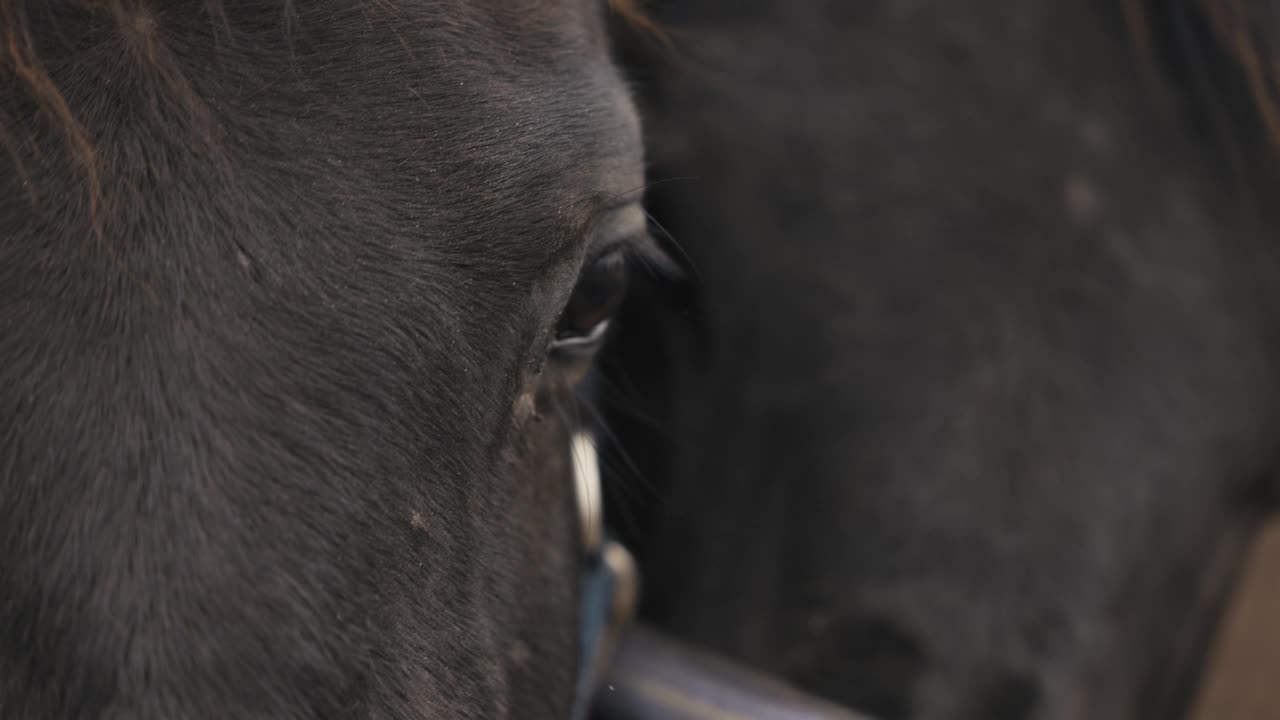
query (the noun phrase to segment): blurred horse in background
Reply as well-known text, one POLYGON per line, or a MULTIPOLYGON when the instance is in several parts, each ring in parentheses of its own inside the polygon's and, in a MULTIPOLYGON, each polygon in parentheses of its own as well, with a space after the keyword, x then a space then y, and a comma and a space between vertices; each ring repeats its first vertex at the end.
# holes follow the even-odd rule
POLYGON ((636 88, 650 161, 648 210, 692 261, 689 285, 638 292, 609 351, 603 397, 618 442, 611 455, 611 516, 636 550, 646 582, 644 617, 660 626, 884 720, 1168 720, 1183 715, 1242 554, 1276 502, 1280 364, 1280 177, 1277 163, 1280 12, 1274 3, 1223 0, 955 2, 948 0, 662 0, 646 4, 654 33, 623 32, 625 64, 636 88))

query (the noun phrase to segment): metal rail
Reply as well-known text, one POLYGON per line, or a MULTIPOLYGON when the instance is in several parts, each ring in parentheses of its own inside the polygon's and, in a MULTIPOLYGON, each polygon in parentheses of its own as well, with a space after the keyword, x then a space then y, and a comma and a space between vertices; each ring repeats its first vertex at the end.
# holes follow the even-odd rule
POLYGON ((598 720, 873 720, 806 694, 775 679, 642 627, 632 627, 623 640, 612 665, 597 693, 594 717, 598 720))

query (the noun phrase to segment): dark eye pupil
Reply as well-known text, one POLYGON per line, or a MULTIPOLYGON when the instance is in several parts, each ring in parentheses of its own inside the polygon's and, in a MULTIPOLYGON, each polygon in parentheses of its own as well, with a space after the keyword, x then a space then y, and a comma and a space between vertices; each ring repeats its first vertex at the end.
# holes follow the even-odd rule
POLYGON ((581 275, 557 327, 556 338, 561 339, 588 336, 601 323, 609 319, 617 309, 625 295, 627 284, 627 263, 621 254, 615 253, 596 260, 586 267, 581 275))

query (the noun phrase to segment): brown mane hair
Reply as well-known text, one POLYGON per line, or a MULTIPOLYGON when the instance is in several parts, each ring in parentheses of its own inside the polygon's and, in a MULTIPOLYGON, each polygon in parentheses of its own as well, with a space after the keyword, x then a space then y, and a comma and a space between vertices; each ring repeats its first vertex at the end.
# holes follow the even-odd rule
POLYGON ((1280 149, 1280 14, 1275 4, 1257 0, 1200 0, 1200 4, 1219 40, 1240 70, 1248 86, 1258 117, 1275 148, 1280 149))
POLYGON ((616 15, 623 20, 629 30, 669 46, 670 40, 661 25, 648 14, 643 6, 645 0, 608 0, 608 7, 616 15))
POLYGON ((0 143, 13 162, 32 202, 38 202, 39 196, 25 166, 24 157, 35 150, 35 131, 31 128, 32 122, 42 120, 60 131, 67 143, 72 157, 84 172, 89 189, 88 200, 95 215, 100 195, 100 187, 94 145, 85 129, 77 119, 62 93, 48 73, 38 54, 24 3, 19 0, 0 0, 0 84, 0 88, 26 96, 34 102, 37 118, 13 118, 7 109, 0 107, 0 143), (28 128, 24 135, 17 135, 21 128, 28 128))
MULTIPOLYGON (((51 74, 39 43, 33 33, 33 19, 24 0, 0 0, 0 91, 17 102, 0 107, 0 145, 14 167, 30 201, 38 206, 41 193, 31 165, 62 161, 81 172, 83 209, 95 235, 101 236, 101 213, 111 200, 104 192, 100 156, 95 138, 51 74), (58 156, 53 158, 44 155, 52 150, 58 156)), ((105 21, 109 36, 123 48, 139 86, 146 87, 152 97, 164 97, 166 103, 178 103, 182 109, 181 117, 191 126, 181 129, 185 139, 195 142, 213 141, 215 125, 204 103, 185 78, 157 31, 157 23, 148 0, 74 0, 64 3, 60 11, 91 14, 105 21)), ((204 9, 214 24, 214 36, 229 29, 219 0, 205 0, 204 9)))

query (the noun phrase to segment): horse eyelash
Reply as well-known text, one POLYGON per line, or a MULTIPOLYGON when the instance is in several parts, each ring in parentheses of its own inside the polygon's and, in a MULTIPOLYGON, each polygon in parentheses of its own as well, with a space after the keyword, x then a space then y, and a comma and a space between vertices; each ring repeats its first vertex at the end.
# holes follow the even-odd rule
POLYGON ((684 276, 684 270, 678 261, 669 253, 663 249, 653 234, 647 230, 610 242, 590 252, 583 265, 584 269, 614 254, 618 254, 627 265, 629 270, 634 270, 641 266, 660 279, 669 280, 677 280, 684 276))

